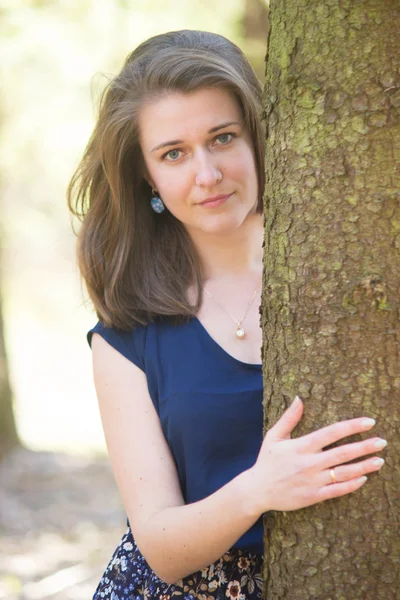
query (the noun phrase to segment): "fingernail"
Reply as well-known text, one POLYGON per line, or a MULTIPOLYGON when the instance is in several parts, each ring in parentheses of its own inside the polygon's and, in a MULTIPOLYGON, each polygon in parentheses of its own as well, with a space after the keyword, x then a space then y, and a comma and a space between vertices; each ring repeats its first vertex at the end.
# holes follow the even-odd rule
POLYGON ((374 445, 375 448, 377 449, 381 449, 387 446, 387 441, 383 439, 379 439, 381 440, 376 441, 374 445))
POLYGON ((293 406, 295 407, 300 404, 301 400, 299 396, 297 394, 293 402, 293 406))
POLYGON ((368 427, 372 426, 376 424, 376 420, 371 418, 367 418, 362 420, 361 425, 364 427, 368 427))
POLYGON ((381 458, 377 458, 373 460, 372 463, 375 466, 382 466, 385 462, 385 460, 381 458))
POLYGON ((357 483, 362 484, 360 483, 364 483, 367 479, 367 477, 365 476, 363 476, 357 480, 357 483))

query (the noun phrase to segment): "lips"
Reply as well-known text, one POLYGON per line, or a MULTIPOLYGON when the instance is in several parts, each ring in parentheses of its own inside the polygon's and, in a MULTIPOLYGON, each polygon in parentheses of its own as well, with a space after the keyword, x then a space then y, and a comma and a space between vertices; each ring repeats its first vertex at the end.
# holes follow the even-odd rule
POLYGON ((232 195, 230 194, 222 194, 224 195, 219 195, 212 197, 210 197, 206 199, 199 203, 197 204, 203 205, 210 204, 214 204, 221 203, 218 201, 222 201, 230 197, 232 195))

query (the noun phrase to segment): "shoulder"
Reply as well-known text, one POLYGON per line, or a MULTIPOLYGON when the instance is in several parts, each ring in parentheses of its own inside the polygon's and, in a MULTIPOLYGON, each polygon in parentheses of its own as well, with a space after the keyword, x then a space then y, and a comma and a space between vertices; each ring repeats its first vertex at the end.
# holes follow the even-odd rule
POLYGON ((98 334, 110 345, 119 352, 126 358, 135 364, 143 370, 145 365, 145 351, 148 326, 137 326, 129 330, 123 330, 113 327, 109 327, 98 321, 96 325, 87 332, 87 340, 90 347, 92 347, 92 342, 93 334, 98 334))
POLYGON ((173 389, 184 387, 186 379, 191 371, 189 363, 201 364, 201 360, 194 360, 199 354, 195 340, 196 333, 194 324, 173 324, 170 319, 162 319, 144 326, 139 326, 129 331, 124 331, 106 326, 99 322, 87 333, 88 344, 92 344, 93 335, 97 334, 110 345, 102 344, 102 340, 93 340, 93 363, 95 371, 101 376, 102 371, 112 369, 116 374, 116 379, 121 378, 123 373, 129 373, 131 369, 117 358, 112 348, 139 368, 145 374, 149 393, 158 413, 160 408, 160 399, 169 395, 173 389))
POLYGON ((98 321, 96 325, 87 332, 87 339, 88 343, 92 348, 92 338, 95 333, 100 335, 109 344, 126 358, 137 365, 143 370, 146 370, 146 363, 153 363, 155 356, 170 352, 178 347, 183 349, 182 344, 185 345, 189 333, 193 326, 191 320, 181 323, 177 323, 169 318, 159 318, 146 325, 140 325, 128 330, 123 330, 113 327, 108 327, 98 321))

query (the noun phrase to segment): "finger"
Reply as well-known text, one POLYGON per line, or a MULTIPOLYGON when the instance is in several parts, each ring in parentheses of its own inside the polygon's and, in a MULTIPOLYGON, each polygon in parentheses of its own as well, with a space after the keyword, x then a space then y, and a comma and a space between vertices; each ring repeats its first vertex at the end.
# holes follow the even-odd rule
POLYGON ((347 444, 328 450, 323 451, 319 456, 322 468, 329 468, 329 467, 342 464, 363 456, 367 454, 371 454, 383 449, 387 444, 386 440, 379 438, 371 438, 363 441, 347 444))
POLYGON ((275 425, 267 433, 269 439, 278 440, 289 439, 292 432, 302 417, 304 406, 300 398, 296 396, 295 400, 283 414, 275 425))
POLYGON ((332 483, 322 487, 318 490, 316 494, 315 503, 320 502, 325 500, 342 496, 353 492, 357 490, 363 486, 367 480, 367 476, 363 476, 363 477, 343 482, 332 484, 332 483))
POLYGON ((385 463, 385 460, 376 456, 350 465, 340 466, 321 472, 321 479, 325 485, 339 483, 359 478, 366 474, 380 470, 385 463), (336 481, 333 481, 331 474, 332 470, 336 481))
POLYGON ((304 436, 301 439, 311 451, 315 451, 320 450, 346 437, 371 429, 375 424, 375 420, 364 417, 342 421, 322 428, 304 436))

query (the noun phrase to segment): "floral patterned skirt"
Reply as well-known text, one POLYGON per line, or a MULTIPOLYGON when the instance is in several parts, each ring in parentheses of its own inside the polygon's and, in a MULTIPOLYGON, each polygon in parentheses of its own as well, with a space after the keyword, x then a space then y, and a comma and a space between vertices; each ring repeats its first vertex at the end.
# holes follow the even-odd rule
POLYGON ((159 579, 150 567, 136 545, 130 527, 128 527, 113 555, 93 596, 93 600, 170 600, 174 595, 181 600, 224 600, 228 599, 241 600, 260 600, 263 596, 263 581, 262 576, 263 556, 258 554, 250 553, 244 550, 232 548, 218 560, 209 566, 186 577, 173 584, 169 584, 159 579))

